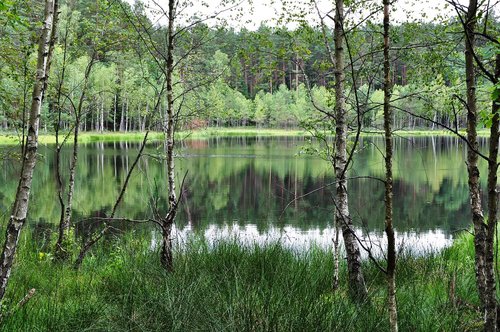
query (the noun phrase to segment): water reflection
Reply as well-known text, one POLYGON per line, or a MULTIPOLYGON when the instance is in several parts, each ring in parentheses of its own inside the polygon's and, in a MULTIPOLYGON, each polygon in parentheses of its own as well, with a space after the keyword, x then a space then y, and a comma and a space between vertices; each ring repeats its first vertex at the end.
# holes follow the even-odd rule
MULTIPOLYGON (((332 248, 332 240, 335 236, 335 230, 330 227, 323 229, 312 229, 304 230, 291 226, 278 227, 272 226, 265 232, 260 232, 256 224, 238 225, 218 225, 212 224, 201 233, 208 243, 212 247, 221 241, 235 241, 243 246, 264 245, 278 242, 286 248, 299 252, 306 252, 312 245, 327 250, 332 248)), ((431 230, 423 232, 395 232, 396 238, 396 247, 400 250, 405 250, 414 254, 426 254, 439 251, 452 243, 452 236, 441 230, 431 230)), ((358 238, 363 242, 364 247, 370 250, 375 257, 382 257, 383 251, 388 245, 381 231, 364 232, 357 228, 356 233, 358 238)), ((174 235, 176 244, 182 247, 196 234, 200 232, 188 225, 181 229, 174 229, 174 235)), ((153 236, 150 248, 156 250, 160 242, 160 237, 153 236)), ((362 255, 367 259, 368 252, 362 249, 362 255)))
MULTIPOLYGON (((314 156, 297 155, 307 140, 299 137, 231 137, 200 140, 186 140, 179 144, 177 160, 177 172, 179 179, 189 170, 177 227, 180 233, 199 232, 214 238, 237 232, 242 238, 260 240, 277 238, 298 248, 313 242, 326 246, 331 243, 333 210, 331 201, 334 188, 330 185, 334 180, 328 163, 314 156)), ((406 245, 417 248, 420 244, 441 247, 449 242, 454 231, 468 226, 469 214, 465 149, 457 137, 416 137, 412 138, 396 138, 394 168, 394 222, 399 234, 404 235, 406 245)), ((139 147, 139 143, 116 142, 82 145, 79 155, 73 219, 78 220, 94 215, 109 213, 139 147)), ((160 208, 166 209, 166 186, 165 168, 161 160, 151 157, 162 153, 159 143, 152 142, 145 150, 150 157, 142 159, 138 169, 131 178, 128 189, 117 215, 137 219, 150 216, 150 197, 161 196, 160 208)), ((383 228, 384 212, 383 206, 384 190, 382 183, 373 179, 359 178, 349 181, 350 203, 355 225, 366 234, 379 235, 383 228)), ((29 216, 30 221, 43 219, 48 225, 55 225, 59 217, 54 176, 54 147, 47 146, 40 149, 42 157, 35 172, 29 216)), ((366 137, 361 140, 349 177, 383 177, 383 139, 374 137, 366 137)), ((18 162, 5 160, 1 174, 0 205, 3 215, 8 215, 17 184, 18 162)), ((66 178, 72 148, 63 149, 62 162, 66 178)), ((133 228, 133 225, 119 225, 120 228, 133 228)), ((88 227, 76 231, 83 235, 88 227)), ((481 164, 480 168, 484 175, 485 165, 481 164)), ((486 140, 480 142, 483 148, 486 140)))

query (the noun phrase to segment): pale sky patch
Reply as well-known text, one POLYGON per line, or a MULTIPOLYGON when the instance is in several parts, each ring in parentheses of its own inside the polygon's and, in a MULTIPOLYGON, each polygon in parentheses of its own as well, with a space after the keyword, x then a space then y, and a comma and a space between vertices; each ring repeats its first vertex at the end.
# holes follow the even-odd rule
MULTIPOLYGON (((285 25, 292 29, 298 26, 295 17, 300 16, 306 21, 313 25, 318 24, 318 14, 311 0, 245 0, 231 10, 222 11, 232 5, 224 5, 228 0, 190 0, 190 5, 183 10, 184 17, 190 17, 194 16, 208 18, 218 13, 217 18, 207 19, 206 24, 213 25, 223 22, 236 29, 246 28, 250 30, 256 30, 262 24, 269 26, 285 25)), ((398 0, 392 7, 391 16, 393 24, 412 21, 438 22, 456 15, 454 9, 443 0, 436 1, 428 0, 415 1, 411 0, 398 0)), ((322 15, 329 13, 333 14, 333 0, 317 0, 318 7, 322 15)), ((371 10, 365 9, 361 11, 348 13, 347 18, 357 22, 368 15, 371 10)), ((156 4, 162 6, 166 11, 168 2, 164 0, 143 0, 154 8, 156 4)), ((372 22, 382 22, 382 11, 371 17, 372 22)), ((383 1, 363 1, 366 3, 381 7, 383 1)), ((330 19, 326 19, 327 24, 333 24, 330 19)), ((125 0, 132 4, 136 0, 125 0)), ((153 19, 154 14, 150 12, 149 16, 153 19)), ((165 19, 159 19, 158 22, 163 23, 165 19)), ((461 3, 467 3, 467 0, 460 0, 461 3)))

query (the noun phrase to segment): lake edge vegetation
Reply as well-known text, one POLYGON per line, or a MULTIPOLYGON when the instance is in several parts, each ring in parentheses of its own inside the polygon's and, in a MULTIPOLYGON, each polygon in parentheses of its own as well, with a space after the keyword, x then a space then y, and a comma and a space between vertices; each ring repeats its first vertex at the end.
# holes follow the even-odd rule
MULTIPOLYGON (((21 241, 19 262, 5 301, 9 311, 5 312, 0 330, 7 331, 36 329, 40 331, 109 330, 154 330, 165 329, 173 331, 202 330, 306 331, 310 330, 353 331, 365 330, 388 331, 389 325, 386 304, 385 275, 366 259, 362 262, 367 279, 368 297, 362 304, 349 297, 345 261, 340 262, 339 289, 331 291, 332 251, 313 246, 308 250, 300 252, 284 247, 279 243, 244 245, 234 238, 213 242, 195 235, 182 245, 175 245, 174 256, 177 268, 171 273, 167 273, 157 263, 158 253, 138 238, 139 230, 95 249, 77 272, 68 265, 54 265, 52 253, 41 251, 26 232, 21 241), (33 288, 37 290, 30 303, 20 305, 16 302, 33 288)), ((452 246, 441 251, 421 254, 404 251, 398 255, 398 321, 404 330, 426 331, 430 330, 457 331, 480 329, 482 316, 475 289, 473 240, 471 235, 465 232, 456 238, 452 246)))

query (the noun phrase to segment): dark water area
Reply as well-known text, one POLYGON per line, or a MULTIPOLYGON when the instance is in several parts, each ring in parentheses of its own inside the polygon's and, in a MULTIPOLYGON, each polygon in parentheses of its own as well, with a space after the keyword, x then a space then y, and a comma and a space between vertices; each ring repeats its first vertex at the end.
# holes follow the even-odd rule
MULTIPOLYGON (((176 160, 178 186, 186 173, 185 190, 177 219, 176 229, 178 240, 182 241, 191 233, 200 233, 211 239, 237 236, 241 240, 263 242, 279 239, 293 247, 307 246, 314 242, 322 246, 330 246, 333 233, 333 172, 330 164, 316 156, 301 153, 308 144, 306 138, 294 137, 227 137, 219 138, 186 140, 179 143, 176 160)), ((450 137, 395 138, 394 183, 394 223, 401 242, 411 249, 440 248, 450 243, 456 231, 468 227, 470 218, 464 145, 459 139, 450 137)), ((109 214, 139 147, 139 143, 119 142, 86 144, 80 147, 75 190, 74 221, 109 214)), ((349 172, 349 202, 354 223, 360 235, 383 241, 384 207, 384 185, 373 178, 384 178, 383 139, 376 137, 363 137, 349 172)), ((135 219, 150 217, 153 197, 160 197, 157 208, 166 210, 166 188, 165 165, 161 159, 162 147, 153 141, 132 177, 117 216, 135 219)), ((35 236, 46 225, 56 225, 60 214, 56 193, 54 145, 40 148, 40 158, 35 173, 28 222, 35 236)), ((19 162, 13 159, 2 160, 0 198, 0 207, 3 220, 7 220, 17 184, 19 162)), ((67 179, 72 146, 63 149, 63 173, 67 179)), ((138 226, 122 223, 116 227, 122 230, 134 229, 138 226)), ((78 223, 83 230, 98 225, 78 223)), ((147 230, 150 240, 154 243, 155 233, 147 230)), ((4 155, 14 147, 1 147, 4 155)), ((479 167, 484 175, 486 164, 479 167)))

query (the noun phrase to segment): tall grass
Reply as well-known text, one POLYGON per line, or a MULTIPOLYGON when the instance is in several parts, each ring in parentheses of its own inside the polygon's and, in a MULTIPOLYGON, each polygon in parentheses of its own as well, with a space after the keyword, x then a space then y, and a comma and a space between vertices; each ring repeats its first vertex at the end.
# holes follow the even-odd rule
MULTIPOLYGON (((106 248, 99 247, 84 263, 80 271, 75 271, 69 266, 56 264, 40 253, 27 236, 23 241, 8 293, 9 307, 22 298, 30 288, 36 288, 36 294, 27 304, 5 316, 0 327, 3 331, 384 331, 388 330, 385 290, 385 276, 369 262, 364 263, 371 298, 364 304, 355 304, 347 296, 346 267, 341 265, 341 288, 334 293, 331 288, 333 266, 331 252, 314 247, 306 252, 293 252, 276 242, 265 246, 243 246, 233 241, 221 242, 211 247, 204 239, 196 238, 175 253, 175 271, 169 275, 160 267, 157 254, 149 250, 148 244, 132 234, 106 248)), ((478 302, 475 294, 473 266, 467 240, 459 240, 456 245, 442 253, 416 257, 410 254, 402 255, 398 263, 398 294, 400 326, 402 331, 462 331, 478 329, 481 315, 475 309, 478 302), (455 274, 457 304, 449 301, 449 284, 455 274)))

